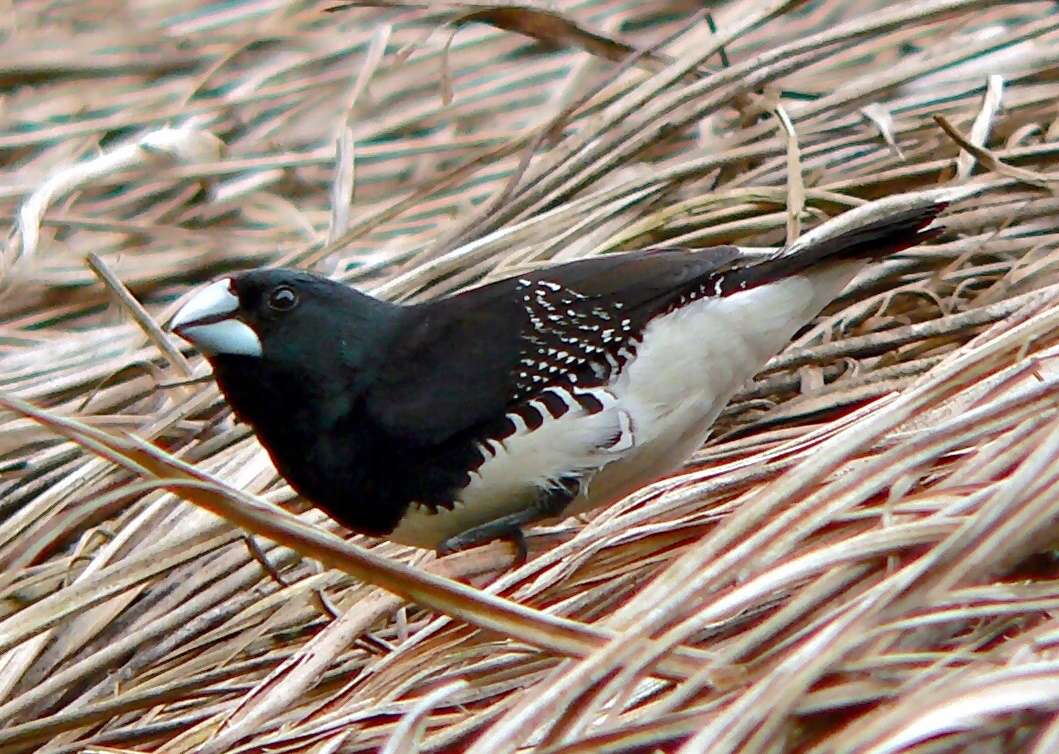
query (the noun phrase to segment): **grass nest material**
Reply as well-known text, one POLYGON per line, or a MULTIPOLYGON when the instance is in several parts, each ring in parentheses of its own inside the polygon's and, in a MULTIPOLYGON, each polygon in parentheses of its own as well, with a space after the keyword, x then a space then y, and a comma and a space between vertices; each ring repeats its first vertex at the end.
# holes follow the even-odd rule
POLYGON ((327 14, 328 4, 263 2, 41 3, 9 3, 0 22, 0 203, 11 227, 0 270, 0 752, 549 752, 1035 752, 1059 751, 1059 562, 1051 550, 1059 511, 1059 210, 1059 10, 1054 2, 770 0, 539 3, 357 2, 327 14), (531 562, 513 572, 503 542, 446 559, 348 534, 295 500, 252 437, 226 411, 201 358, 159 329, 193 286, 224 270, 274 264, 309 266, 393 300, 433 296, 533 265, 644 245, 778 244, 824 218, 883 195, 981 181, 991 190, 950 208, 942 238, 877 265, 738 395, 701 452, 679 473, 584 521, 533 530, 531 562))

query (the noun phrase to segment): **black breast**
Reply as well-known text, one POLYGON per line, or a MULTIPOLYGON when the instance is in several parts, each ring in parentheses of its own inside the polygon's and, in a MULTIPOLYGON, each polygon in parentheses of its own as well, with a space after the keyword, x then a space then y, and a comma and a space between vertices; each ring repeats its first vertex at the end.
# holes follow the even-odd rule
POLYGON ((451 508, 455 492, 469 482, 469 470, 480 463, 480 456, 471 437, 456 437, 429 448, 408 447, 380 427, 358 406, 350 414, 328 431, 313 437, 282 437, 264 442, 278 469, 295 489, 343 525, 357 532, 374 535, 385 535, 394 529, 412 501, 436 508, 451 508))
POLYGON ((215 378, 238 417, 251 426, 276 467, 296 491, 347 528, 364 534, 385 535, 394 529, 412 501, 440 508, 452 506, 453 492, 468 484, 469 470, 481 462, 472 432, 458 433, 442 442, 422 446, 392 433, 366 410, 364 395, 345 390, 336 395, 327 395, 303 375, 287 375, 253 357, 222 357, 214 360, 215 378))

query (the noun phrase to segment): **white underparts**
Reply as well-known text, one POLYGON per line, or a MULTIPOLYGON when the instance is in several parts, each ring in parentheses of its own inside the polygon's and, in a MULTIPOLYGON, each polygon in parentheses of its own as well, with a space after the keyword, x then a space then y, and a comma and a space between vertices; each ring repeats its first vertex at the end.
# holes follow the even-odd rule
POLYGON ((644 330, 638 346, 616 379, 605 389, 582 390, 597 398, 604 408, 592 414, 580 404, 555 419, 542 408, 544 423, 532 432, 521 419, 513 435, 482 448, 487 457, 460 495, 454 510, 435 511, 413 505, 391 538, 399 542, 428 547, 472 527, 525 508, 537 493, 567 475, 583 478, 582 491, 561 517, 610 503, 678 468, 704 441, 714 420, 733 394, 848 284, 862 264, 856 261, 822 265, 809 273, 720 298, 702 298, 651 322, 644 330))
POLYGON ((557 488, 564 478, 589 478, 609 462, 622 457, 623 452, 634 445, 633 424, 628 413, 622 409, 614 395, 603 389, 552 388, 553 392, 563 397, 567 409, 556 419, 539 400, 527 402, 541 417, 541 424, 532 430, 520 413, 513 412, 507 416, 516 426, 515 432, 501 440, 484 439, 478 447, 484 461, 470 475, 470 482, 460 493, 452 510, 412 506, 390 538, 403 543, 432 548, 441 540, 475 526, 514 512, 532 503, 540 491, 557 488), (587 408, 575 399, 580 395, 587 408))

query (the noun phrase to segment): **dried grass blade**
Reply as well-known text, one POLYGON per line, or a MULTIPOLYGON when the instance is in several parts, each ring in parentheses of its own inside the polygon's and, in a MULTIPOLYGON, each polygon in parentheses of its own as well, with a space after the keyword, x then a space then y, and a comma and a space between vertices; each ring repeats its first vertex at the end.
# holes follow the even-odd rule
MULTIPOLYGON (((238 490, 136 438, 118 439, 72 419, 56 416, 14 397, 0 394, 0 405, 29 417, 109 460, 138 472, 158 477, 160 486, 173 489, 190 501, 244 529, 277 542, 364 581, 375 584, 409 600, 480 627, 490 629, 559 654, 581 656, 589 653, 607 638, 607 632, 577 622, 547 614, 434 575, 385 559, 310 525, 282 510, 238 490)), ((660 673, 684 678, 696 665, 677 655, 659 664, 660 673)), ((721 668, 718 683, 730 683, 732 678, 721 668)))
MULTIPOLYGON (((1004 80, 1002 76, 995 74, 989 76, 986 89, 981 108, 972 125, 969 142, 979 147, 984 148, 998 111, 1001 107, 1004 87, 1004 80)), ((975 157, 973 153, 965 151, 961 153, 957 160, 956 178, 961 181, 969 178, 974 167, 975 157)))

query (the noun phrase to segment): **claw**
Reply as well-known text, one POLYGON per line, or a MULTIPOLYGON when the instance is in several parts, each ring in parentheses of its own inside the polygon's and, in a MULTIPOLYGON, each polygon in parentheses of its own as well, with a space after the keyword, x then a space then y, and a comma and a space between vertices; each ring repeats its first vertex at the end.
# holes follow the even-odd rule
POLYGON ((517 568, 525 564, 528 558, 528 546, 526 538, 521 528, 515 525, 505 532, 494 526, 498 522, 471 529, 443 540, 436 548, 438 558, 478 546, 497 539, 509 541, 514 545, 516 552, 513 568, 517 568))
POLYGON ((546 492, 542 491, 539 497, 528 507, 522 510, 466 530, 444 540, 436 547, 436 554, 440 557, 499 539, 511 541, 516 549, 514 568, 525 564, 528 558, 528 545, 521 526, 558 515, 580 491, 581 480, 572 477, 559 480, 559 485, 554 489, 546 492))

